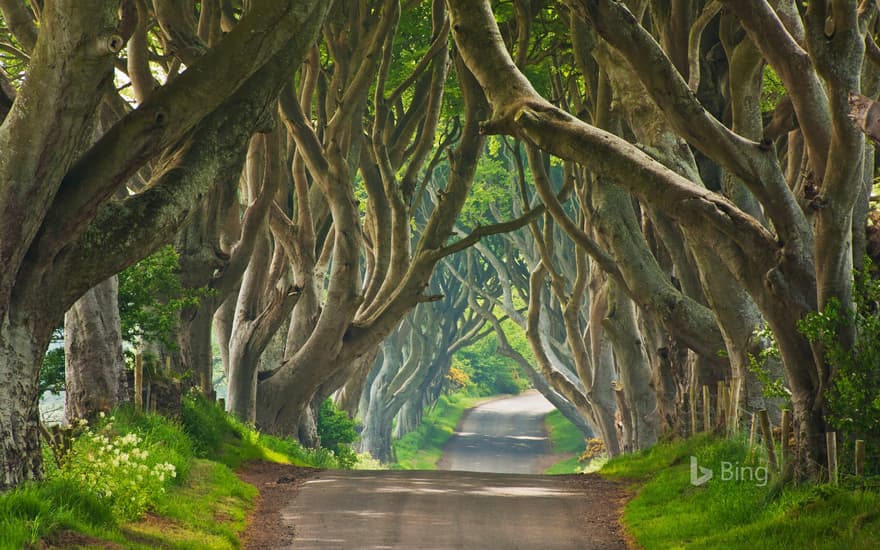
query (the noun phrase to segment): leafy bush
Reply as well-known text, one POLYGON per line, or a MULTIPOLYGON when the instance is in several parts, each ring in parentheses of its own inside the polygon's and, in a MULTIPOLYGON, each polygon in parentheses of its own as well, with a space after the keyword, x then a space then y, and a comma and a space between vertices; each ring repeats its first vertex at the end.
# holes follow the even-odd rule
MULTIPOLYGON (((856 439, 865 439, 867 453, 866 468, 873 473, 880 473, 880 384, 880 288, 880 280, 870 277, 871 264, 867 257, 863 269, 855 272, 853 289, 854 299, 854 309, 844 308, 837 299, 831 299, 823 311, 809 315, 800 323, 799 328, 811 341, 821 344, 825 352, 825 358, 833 373, 830 387, 825 395, 830 412, 827 420, 850 443, 856 439), (851 348, 841 342, 840 333, 852 332, 856 337, 851 348)), ((850 453, 852 445, 844 445, 841 450, 845 456, 850 453)), ((851 460, 840 462, 850 464, 851 460)))
POLYGON ((482 396, 501 394, 518 394, 529 385, 527 380, 522 376, 518 367, 513 361, 499 354, 496 336, 492 334, 472 345, 459 351, 453 358, 452 365, 450 372, 455 372, 459 379, 449 381, 450 385, 460 386, 462 382, 466 383, 464 390, 473 395, 482 396))
POLYGON ((786 386, 784 378, 773 376, 769 367, 770 363, 782 361, 773 333, 766 324, 762 327, 755 330, 754 337, 767 343, 760 351, 757 357, 749 352, 747 368, 757 379, 761 385, 763 397, 770 399, 779 399, 787 403, 790 403, 791 393, 786 386))
POLYGON ((191 439, 196 457, 203 458, 212 457, 219 453, 226 437, 231 433, 241 436, 240 430, 223 409, 216 403, 209 401, 200 393, 194 392, 184 398, 182 404, 182 421, 184 429, 191 439))
POLYGON ((473 381, 467 371, 462 368, 461 361, 460 359, 453 358, 452 366, 450 368, 445 378, 450 386, 455 390, 465 389, 466 388, 473 385, 473 381))
POLYGON ((120 520, 129 520, 138 517, 146 508, 153 494, 165 492, 165 481, 176 477, 176 468, 170 463, 157 463, 150 465, 150 453, 138 447, 144 440, 135 434, 112 438, 105 435, 87 431, 79 439, 72 452, 73 456, 59 471, 60 477, 87 487, 97 496, 109 502, 114 517, 120 520))
POLYGON ((176 274, 180 268, 178 255, 173 246, 169 245, 128 268, 119 274, 119 289, 118 300, 122 327, 123 339, 128 342, 133 342, 139 339, 146 341, 158 341, 169 347, 175 347, 174 331, 176 327, 176 313, 184 308, 197 306, 200 299, 208 293, 207 289, 192 289, 183 287, 176 274))
POLYGON ((178 473, 178 465, 186 466, 192 454, 182 455, 149 432, 144 434, 140 429, 117 431, 114 425, 115 417, 111 416, 103 426, 94 429, 86 428, 75 440, 68 455, 55 473, 57 478, 78 485, 108 503, 114 518, 120 521, 132 520, 141 515, 152 501, 172 484, 178 473))
POLYGON ((322 446, 327 449, 332 450, 339 462, 339 466, 345 468, 352 468, 357 462, 357 455, 350 445, 358 439, 358 434, 355 428, 355 423, 346 412, 337 408, 331 398, 327 398, 321 405, 318 416, 317 427, 322 446))
POLYGON ((41 393, 48 391, 57 394, 65 389, 65 353, 63 347, 57 347, 49 350, 45 355, 40 373, 40 377, 39 388, 41 393))

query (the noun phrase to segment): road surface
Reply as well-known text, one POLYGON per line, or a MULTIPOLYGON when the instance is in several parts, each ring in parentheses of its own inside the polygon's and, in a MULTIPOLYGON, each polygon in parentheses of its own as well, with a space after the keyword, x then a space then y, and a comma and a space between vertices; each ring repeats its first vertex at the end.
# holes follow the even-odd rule
POLYGON ((439 468, 446 470, 482 472, 540 474, 546 467, 546 460, 541 460, 551 453, 544 422, 545 416, 553 410, 553 405, 536 391, 530 391, 518 396, 491 401, 468 411, 453 436, 446 445, 439 468))
MULTIPOLYGON (((556 476, 447 470, 441 471, 323 471, 303 482, 295 498, 278 507, 273 527, 294 532, 295 540, 282 544, 260 543, 260 547, 307 549, 504 549, 625 549, 618 518, 625 494, 619 485, 591 476, 556 476)), ((472 410, 461 425, 457 439, 448 446, 447 467, 473 470, 506 469, 515 472, 531 472, 547 446, 542 423, 550 405, 531 394, 521 397, 491 402, 472 410)))

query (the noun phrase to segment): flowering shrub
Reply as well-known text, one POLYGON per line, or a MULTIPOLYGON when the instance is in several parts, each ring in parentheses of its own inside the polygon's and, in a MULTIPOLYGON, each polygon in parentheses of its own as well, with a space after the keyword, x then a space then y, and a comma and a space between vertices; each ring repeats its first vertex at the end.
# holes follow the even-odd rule
POLYGON ((578 459, 579 462, 586 462, 594 459, 603 457, 607 455, 607 452, 603 441, 598 438, 587 438, 585 442, 586 446, 585 450, 578 459))
POLYGON ((59 478, 67 479, 86 487, 108 503, 115 518, 119 520, 132 520, 142 514, 155 496, 164 492, 177 475, 177 468, 172 464, 161 459, 144 441, 143 437, 133 432, 117 436, 113 431, 113 416, 108 423, 98 430, 84 426, 84 431, 75 441, 66 459, 57 474, 59 478))

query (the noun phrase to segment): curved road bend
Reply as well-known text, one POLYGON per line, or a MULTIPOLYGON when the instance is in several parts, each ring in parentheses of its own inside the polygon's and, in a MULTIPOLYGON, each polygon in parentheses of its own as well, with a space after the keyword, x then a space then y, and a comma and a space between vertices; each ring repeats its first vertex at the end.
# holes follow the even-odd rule
POLYGON ((535 390, 517 396, 490 401, 468 411, 444 449, 444 455, 439 468, 445 470, 483 472, 537 474, 543 473, 542 459, 551 452, 544 421, 546 415, 553 410, 554 406, 535 390))
MULTIPOLYGON (((614 484, 593 478, 457 471, 325 471, 305 481, 294 500, 280 511, 283 522, 294 527, 297 537, 291 549, 500 549, 625 549, 616 516, 622 493, 614 484)), ((461 426, 456 441, 451 441, 445 457, 448 467, 466 469, 512 468, 518 471, 530 471, 547 446, 542 422, 549 406, 529 394, 519 397, 490 402, 472 410, 461 426), (470 432, 485 429, 487 433, 470 432)))

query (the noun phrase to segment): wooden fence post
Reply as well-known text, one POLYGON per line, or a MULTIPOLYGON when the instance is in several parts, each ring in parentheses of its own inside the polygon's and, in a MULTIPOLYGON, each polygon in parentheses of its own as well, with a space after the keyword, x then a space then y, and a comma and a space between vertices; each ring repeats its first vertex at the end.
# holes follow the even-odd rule
POLYGON ((781 468, 785 469, 791 461, 791 448, 790 444, 791 426, 791 411, 787 409, 782 411, 781 428, 781 468))
POLYGON ((828 461, 829 482, 837 486, 838 482, 837 447, 836 438, 836 432, 826 432, 826 444, 828 461))
POLYGON ((726 396, 726 386, 724 380, 719 380, 717 384, 716 407, 716 421, 717 427, 723 430, 725 426, 725 422, 726 412, 725 413, 727 399, 726 396))
POLYGON ((860 439, 855 441, 855 476, 862 476, 864 473, 865 451, 865 440, 860 439))
POLYGON ((143 411, 143 357, 139 352, 135 356, 134 379, 134 404, 137 411, 143 411))
POLYGON ((767 452, 769 464, 773 472, 778 472, 779 470, 775 449, 775 446, 768 414, 766 409, 761 409, 758 414, 764 445, 767 452))
POLYGON ((733 381, 730 394, 729 434, 732 436, 739 432, 739 398, 742 387, 742 379, 739 377, 735 377, 733 381))
POLYGON ((748 448, 747 461, 751 459, 755 449, 757 433, 757 414, 752 412, 751 416, 751 420, 748 443, 748 448))
POLYGON ((707 385, 703 385, 702 389, 703 401, 703 414, 704 412, 703 424, 704 432, 711 432, 711 412, 710 394, 709 389, 707 385))

